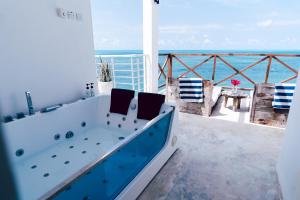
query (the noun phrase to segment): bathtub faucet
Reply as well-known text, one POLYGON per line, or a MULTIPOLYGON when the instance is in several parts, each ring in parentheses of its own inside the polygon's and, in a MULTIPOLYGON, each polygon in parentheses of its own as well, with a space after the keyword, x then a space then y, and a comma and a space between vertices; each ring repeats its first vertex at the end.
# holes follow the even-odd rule
POLYGON ((32 102, 32 100, 30 92, 27 91, 25 92, 27 103, 29 114, 30 115, 31 115, 35 114, 32 102))

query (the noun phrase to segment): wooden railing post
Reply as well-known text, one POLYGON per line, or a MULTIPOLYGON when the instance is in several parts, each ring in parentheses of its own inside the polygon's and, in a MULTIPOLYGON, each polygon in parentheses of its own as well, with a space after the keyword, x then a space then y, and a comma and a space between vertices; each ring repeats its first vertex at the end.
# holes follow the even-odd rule
POLYGON ((268 66, 267 67, 265 77, 265 82, 267 85, 268 82, 270 70, 272 62, 272 56, 269 56, 268 66))
POLYGON ((213 83, 215 80, 216 66, 217 62, 217 55, 214 55, 214 62, 213 66, 212 79, 213 83))
POLYGON ((172 56, 170 53, 168 56, 168 60, 167 64, 168 68, 167 79, 168 83, 171 83, 173 77, 172 72, 173 63, 172 56))

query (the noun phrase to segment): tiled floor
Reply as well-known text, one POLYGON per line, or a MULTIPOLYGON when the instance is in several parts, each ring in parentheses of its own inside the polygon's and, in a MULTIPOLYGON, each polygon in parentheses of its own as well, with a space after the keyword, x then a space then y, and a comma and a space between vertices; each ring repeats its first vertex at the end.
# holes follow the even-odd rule
POLYGON ((207 118, 194 115, 181 113, 179 117, 180 128, 179 135, 180 148, 161 170, 140 196, 138 200, 175 200, 179 199, 196 200, 275 200, 279 199, 279 194, 276 173, 276 165, 284 130, 243 123, 239 123, 212 118, 207 118))

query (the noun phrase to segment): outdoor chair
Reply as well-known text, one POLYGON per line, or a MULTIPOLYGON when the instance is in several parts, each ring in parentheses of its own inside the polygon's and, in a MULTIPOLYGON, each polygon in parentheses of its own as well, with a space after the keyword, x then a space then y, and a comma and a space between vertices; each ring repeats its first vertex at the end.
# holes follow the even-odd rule
POLYGON ((267 84, 263 83, 261 84, 256 84, 253 97, 252 106, 250 116, 250 121, 254 123, 262 124, 279 127, 285 127, 287 120, 290 106, 292 102, 293 95, 295 87, 295 84, 267 84))
POLYGON ((211 115, 213 109, 217 102, 219 97, 220 97, 222 88, 220 87, 214 87, 212 81, 208 80, 203 80, 200 78, 180 78, 169 80, 167 87, 167 101, 175 101, 178 107, 180 112, 182 112, 207 116, 211 115))

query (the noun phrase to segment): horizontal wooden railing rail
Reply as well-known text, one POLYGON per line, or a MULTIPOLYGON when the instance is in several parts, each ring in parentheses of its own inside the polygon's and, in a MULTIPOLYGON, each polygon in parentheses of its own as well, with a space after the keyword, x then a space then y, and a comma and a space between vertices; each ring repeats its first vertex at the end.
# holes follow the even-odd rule
MULTIPOLYGON (((298 71, 281 59, 284 58, 300 58, 300 55, 300 54, 264 54, 246 53, 248 54, 240 53, 222 53, 218 54, 204 53, 194 53, 190 54, 183 53, 179 54, 160 54, 159 57, 167 57, 161 66, 159 63, 159 79, 163 77, 165 81, 166 80, 178 79, 185 76, 191 73, 196 77, 204 79, 203 75, 196 71, 200 67, 212 60, 213 59, 211 80, 213 81, 215 86, 219 85, 232 78, 239 75, 246 79, 253 86, 257 83, 251 78, 245 74, 246 71, 266 61, 267 63, 265 74, 264 83, 269 83, 269 77, 271 70, 272 65, 274 60, 275 60, 284 68, 288 69, 293 75, 290 77, 279 82, 285 83, 295 79, 298 77, 298 71), (242 69, 239 69, 232 64, 227 60, 227 57, 258 57, 258 60, 247 66, 242 69), (218 68, 217 60, 225 66, 234 72, 221 80, 216 80, 216 72, 218 68), (182 57, 208 57, 199 63, 193 66, 189 66, 186 62, 183 61, 182 57), (183 73, 176 77, 173 77, 173 62, 174 60, 186 69, 183 73)), ((165 82, 164 84, 160 85, 160 88, 165 86, 165 82)), ((299 67, 300 65, 300 59, 299 60, 299 67)))
POLYGON ((227 56, 269 56, 286 57, 300 57, 300 54, 285 54, 267 53, 193 53, 189 54, 185 53, 170 53, 164 54, 166 53, 160 53, 159 56, 166 56, 170 55, 177 56, 222 56, 220 57, 227 56))

